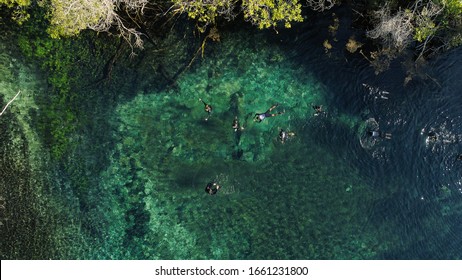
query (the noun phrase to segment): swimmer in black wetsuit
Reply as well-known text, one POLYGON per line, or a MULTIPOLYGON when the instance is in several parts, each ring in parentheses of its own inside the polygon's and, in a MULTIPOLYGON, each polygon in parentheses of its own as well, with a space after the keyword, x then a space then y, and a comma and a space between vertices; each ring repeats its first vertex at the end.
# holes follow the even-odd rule
POLYGON ((322 114, 322 105, 313 105, 312 107, 315 111, 314 116, 318 116, 321 112, 322 114))
POLYGON ((286 140, 287 141, 290 138, 296 135, 295 134, 294 132, 288 132, 282 129, 280 129, 279 136, 280 137, 278 137, 281 143, 284 144, 286 140))
POLYGON ((240 128, 239 125, 239 121, 237 116, 236 115, 233 121, 232 126, 232 127, 236 133, 240 128))
POLYGON ((204 191, 210 195, 215 195, 218 191, 220 188, 220 186, 215 182, 209 182, 206 187, 204 191))
POLYGON ((211 115, 213 109, 212 106, 203 101, 200 97, 199 100, 200 101, 204 104, 204 108, 205 112, 207 112, 208 115, 207 118, 204 119, 207 121, 211 115))
POLYGON ((285 112, 271 113, 272 110, 276 108, 279 104, 277 103, 269 108, 266 112, 262 113, 256 113, 254 117, 254 121, 259 122, 263 121, 264 119, 268 117, 272 117, 283 114, 285 112))
POLYGON ((428 136, 427 140, 431 142, 435 142, 438 140, 438 136, 437 133, 433 132, 435 131, 430 131, 427 136, 428 136))

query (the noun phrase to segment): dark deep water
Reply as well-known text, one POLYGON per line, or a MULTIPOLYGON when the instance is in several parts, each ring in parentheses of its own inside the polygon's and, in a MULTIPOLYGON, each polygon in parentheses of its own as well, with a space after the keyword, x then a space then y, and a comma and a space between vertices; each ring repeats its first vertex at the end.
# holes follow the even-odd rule
MULTIPOLYGON (((329 89, 329 106, 338 112, 359 116, 364 121, 373 117, 379 124, 381 130, 392 133, 392 140, 386 140, 374 145, 371 149, 366 149, 358 143, 358 136, 346 131, 335 131, 333 127, 324 128, 321 134, 317 132, 316 142, 320 144, 358 168, 362 177, 367 179, 371 187, 376 191, 380 189, 388 194, 375 202, 369 211, 368 222, 376 226, 386 224, 390 225, 390 231, 383 236, 387 240, 394 239, 392 249, 379 253, 379 258, 390 259, 460 259, 462 242, 458 233, 461 231, 462 161, 456 160, 462 151, 460 142, 462 134, 460 82, 457 78, 462 70, 459 64, 461 49, 456 49, 430 62, 421 75, 424 79, 416 77, 404 87, 405 72, 404 61, 392 63, 390 69, 384 73, 375 76, 374 70, 366 63, 354 59, 344 50, 333 51, 334 62, 326 62, 320 49, 317 55, 313 54, 313 46, 302 41, 315 41, 319 44, 325 39, 314 30, 299 35, 295 45, 291 45, 291 39, 287 39, 287 51, 292 54, 292 58, 308 68, 312 69, 329 89), (437 135, 436 140, 430 140, 428 136, 431 131, 437 135)), ((338 41, 342 41, 340 31, 338 41)))
MULTIPOLYGON (((368 222, 376 226, 388 224, 390 228, 385 232, 380 232, 387 241, 393 240, 389 249, 380 253, 377 257, 387 259, 461 259, 462 240, 458 234, 462 228, 461 220, 462 184, 462 161, 456 158, 462 153, 461 141, 462 125, 461 120, 462 99, 460 91, 462 85, 459 78, 462 68, 459 64, 461 49, 457 49, 429 62, 420 75, 404 85, 406 74, 405 61, 394 62, 388 71, 377 75, 369 64, 354 59, 343 49, 330 51, 329 55, 331 59, 326 62, 324 54, 318 49, 317 56, 308 41, 321 44, 326 35, 313 30, 298 34, 294 43, 291 35, 283 44, 294 60, 316 73, 316 77, 328 85, 329 97, 328 105, 337 113, 343 113, 360 117, 365 123, 372 118, 379 124, 381 130, 392 134, 392 140, 381 140, 368 149, 358 141, 359 136, 330 127, 315 130, 315 141, 359 169, 362 177, 367 178, 374 191, 386 193, 382 198, 375 201, 369 211, 368 222), (429 139, 429 135, 437 135, 434 139, 429 139)), ((348 39, 342 37, 341 29, 338 36, 341 43, 348 39)))
MULTIPOLYGON (((459 142, 462 136, 461 58, 462 49, 456 49, 431 61, 425 69, 425 79, 416 77, 404 86, 406 71, 400 60, 392 63, 389 70, 377 75, 362 55, 349 53, 343 48, 349 35, 342 25, 335 36, 328 32, 329 18, 313 26, 309 23, 278 34, 244 31, 223 33, 220 44, 208 44, 206 57, 179 78, 177 87, 164 91, 132 92, 112 106, 104 99, 88 104, 88 125, 66 167, 55 166, 47 161, 45 165, 55 167, 47 179, 15 181, 16 177, 27 178, 37 158, 13 152, 15 135, 27 143, 33 141, 11 125, 13 114, 1 116, 0 125, 11 134, 2 134, 2 177, 0 184, 2 203, 2 259, 22 258, 97 259, 462 259, 462 161, 455 160, 462 150, 459 142), (275 103, 281 103, 275 110, 285 113, 257 124, 252 121, 254 112, 263 112, 275 103), (367 128, 374 126, 392 135, 392 139, 380 139, 374 142, 364 136, 367 128), (215 179, 223 187, 215 197, 204 193, 205 184, 215 179), (277 139, 280 128, 295 132, 295 136, 282 145, 277 139), (200 97, 213 105, 214 111, 207 122, 200 97), (230 128, 235 115, 245 128, 238 134, 230 128), (312 104, 322 104, 324 113, 314 117, 312 104), (326 52, 322 45, 327 37, 333 42, 333 48, 326 52), (431 131, 437 137, 432 142, 427 138, 431 131), (38 188, 38 181, 44 186, 42 190, 32 191, 38 188)), ((6 92, 11 81, 4 78, 1 85, 6 92)), ((44 91, 36 85, 28 85, 30 92, 44 91)), ((0 64, 8 73, 8 57, 0 64)), ((348 16, 340 14, 340 23, 349 22, 348 16)))

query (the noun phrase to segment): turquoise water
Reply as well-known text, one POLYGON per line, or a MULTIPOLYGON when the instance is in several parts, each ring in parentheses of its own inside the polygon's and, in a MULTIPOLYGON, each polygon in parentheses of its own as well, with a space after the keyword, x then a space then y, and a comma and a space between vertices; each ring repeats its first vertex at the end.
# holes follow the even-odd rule
MULTIPOLYGON (((87 89, 77 115, 83 124, 72 137, 72 152, 60 163, 50 157, 48 149, 37 133, 31 116, 37 115, 45 104, 36 96, 45 93, 41 76, 20 80, 22 70, 29 77, 38 71, 28 64, 17 70, 21 62, 5 50, 1 62, 2 70, 10 74, 2 76, 2 106, 14 92, 13 86, 17 80, 26 94, 14 103, 7 114, 0 118, 2 134, 0 195, 2 199, 1 259, 329 259, 460 258, 460 186, 459 163, 454 161, 461 126, 457 123, 460 98, 452 94, 458 69, 448 69, 445 58, 435 62, 429 72, 442 86, 433 81, 416 79, 403 86, 405 74, 398 63, 388 72, 377 76, 361 57, 346 53, 340 46, 342 39, 327 54, 322 45, 324 33, 309 24, 280 34, 249 31, 223 31, 220 42, 208 42, 203 56, 182 73, 172 87, 146 83, 141 86, 123 82, 131 78, 115 73, 113 85, 87 89), (374 118, 381 130, 392 133, 392 139, 363 144, 366 121, 374 118), (284 113, 257 123, 253 121, 254 114, 265 112, 272 104, 280 104, 274 111, 284 113), (223 186, 215 196, 206 195, 204 188, 212 180, 223 186), (425 131, 432 128, 441 136, 437 143, 427 143, 425 131), (278 139, 280 128, 295 135, 282 144, 278 139), (209 119, 200 99, 212 105, 213 111, 209 119), (232 122, 237 115, 242 129, 233 131, 232 122), (323 112, 317 116, 312 108, 315 104, 323 105, 323 112)), ((147 77, 147 73, 132 73, 127 70, 118 73, 147 77)), ((450 55, 459 57, 460 50, 450 55)))

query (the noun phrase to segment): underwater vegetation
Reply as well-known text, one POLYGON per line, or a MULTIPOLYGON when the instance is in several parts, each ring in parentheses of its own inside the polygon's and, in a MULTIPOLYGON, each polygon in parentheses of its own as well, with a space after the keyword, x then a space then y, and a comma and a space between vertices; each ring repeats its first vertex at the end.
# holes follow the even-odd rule
MULTIPOLYGON (((433 251, 441 252, 445 244, 454 249, 445 256, 457 256, 457 241, 446 238, 456 232, 460 206, 448 204, 456 199, 457 191, 450 185, 436 185, 437 200, 411 202, 416 193, 414 177, 402 178, 394 173, 381 177, 375 173, 394 159, 393 141, 377 141, 361 146, 368 118, 377 117, 381 129, 388 131, 394 118, 387 122, 374 115, 379 110, 363 110, 364 103, 389 102, 380 87, 365 88, 363 83, 374 84, 363 64, 359 67, 365 81, 349 79, 357 72, 344 74, 339 62, 353 57, 342 56, 335 43, 327 54, 320 43, 315 52, 301 34, 291 39, 300 41, 292 52, 288 41, 267 32, 257 33, 252 30, 215 30, 212 35, 196 34, 194 27, 178 24, 160 40, 155 40, 136 56, 129 57, 133 50, 118 37, 84 31, 79 37, 54 40, 46 36, 46 22, 32 14, 18 34, 3 32, 0 56, 0 108, 20 89, 21 94, 0 118, 1 135, 0 154, 0 206, 1 254, 4 259, 362 259, 431 257, 433 251), (322 53, 332 60, 304 64, 302 59, 322 53), (221 187, 215 196, 203 191, 209 182, 217 182, 221 187), (274 116, 268 116, 261 122, 254 122, 255 114, 264 112, 273 107, 274 116), (361 100, 349 112, 350 100, 338 98, 350 94, 361 100), (290 136, 281 142, 280 131, 286 131, 290 136), (203 101, 213 107, 209 115, 205 110, 203 101), (328 72, 330 79, 321 79, 328 72)), ((336 33, 338 26, 334 27, 322 31, 336 33)), ((333 17, 334 25, 344 19, 333 17)))

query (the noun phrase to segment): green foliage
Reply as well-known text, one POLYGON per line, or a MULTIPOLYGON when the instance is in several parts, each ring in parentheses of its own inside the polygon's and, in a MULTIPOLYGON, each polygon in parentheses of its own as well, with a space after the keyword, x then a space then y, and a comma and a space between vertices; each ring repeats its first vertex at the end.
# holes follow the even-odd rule
POLYGON ((435 18, 437 14, 431 14, 425 7, 418 15, 414 15, 415 19, 414 39, 418 41, 418 42, 422 42, 426 40, 437 32, 438 28, 433 19, 435 18))
POLYGON ((461 33, 457 33, 449 38, 448 45, 449 48, 453 48, 462 45, 462 37, 461 33))
POLYGON ((74 104, 77 95, 74 89, 81 78, 78 61, 84 59, 90 60, 88 48, 83 44, 78 44, 74 41, 70 40, 58 40, 50 38, 46 32, 47 22, 44 15, 47 12, 41 8, 35 9, 31 20, 25 23, 17 36, 18 45, 23 54, 28 58, 38 63, 43 70, 47 73, 47 79, 50 86, 48 94, 40 97, 43 101, 44 106, 42 109, 37 121, 39 131, 41 132, 45 142, 50 149, 53 157, 58 159, 62 157, 71 146, 72 133, 75 131, 77 123, 76 118, 76 112, 74 104))
POLYGON ((437 25, 441 26, 438 33, 445 45, 445 49, 456 47, 462 44, 461 34, 462 30, 462 1, 458 0, 438 0, 437 3, 443 8, 443 12, 438 19, 437 25))
POLYGON ((30 0, 0 0, 0 5, 5 5, 10 8, 16 6, 29 6, 30 4, 30 0))
POLYGON ((462 1, 458 0, 423 0, 419 1, 413 0, 407 1, 387 0, 384 5, 380 5, 381 1, 368 1, 370 5, 369 9, 375 9, 375 28, 368 32, 369 37, 376 39, 380 37, 386 46, 398 46, 399 51, 408 46, 412 39, 419 43, 425 42, 423 50, 427 53, 431 52, 425 50, 426 46, 432 46, 433 49, 448 49, 457 45, 462 31, 462 1))
POLYGON ((47 143, 50 147, 52 157, 56 159, 62 158, 72 146, 71 136, 75 131, 77 122, 75 113, 68 105, 68 100, 63 96, 53 96, 51 99, 51 105, 44 111, 44 115, 42 117, 45 123, 42 123, 43 127, 40 127, 41 130, 50 134, 49 137, 46 137, 49 142, 47 143))
POLYGON ((418 42, 422 42, 426 40, 429 36, 433 35, 436 31, 436 26, 433 21, 429 20, 426 24, 416 27, 415 30, 414 39, 418 41, 418 42))
POLYGON ((219 15, 231 18, 234 17, 233 9, 236 4, 239 0, 198 0, 188 1, 176 0, 172 0, 175 8, 174 13, 186 13, 190 19, 197 19, 199 30, 204 32, 207 26, 215 24, 216 20, 219 15))
POLYGON ((70 91, 70 84, 77 81, 76 76, 72 74, 73 66, 77 58, 73 52, 72 42, 69 40, 54 40, 44 34, 43 36, 32 38, 24 34, 20 34, 18 40, 19 46, 25 55, 39 61, 42 68, 49 72, 48 81, 53 88, 53 89, 62 93, 66 93, 70 91))
POLYGON ((234 18, 236 14, 234 7, 240 3, 245 19, 261 29, 275 27, 281 23, 287 28, 291 28, 291 22, 301 22, 303 19, 301 15, 301 5, 298 0, 245 0, 241 1, 233 0, 197 0, 189 1, 173 0, 174 6, 174 12, 181 13, 186 13, 192 19, 196 19, 199 24, 199 29, 203 32, 206 26, 215 24, 218 17, 229 18, 234 18))
POLYGON ((70 37, 79 34, 81 30, 83 30, 91 26, 97 25, 100 21, 104 20, 111 11, 115 8, 112 1, 103 1, 97 0, 93 1, 51 0, 48 7, 50 24, 48 32, 52 38, 70 37))
MULTIPOLYGON (((9 10, 10 15, 9 16, 16 22, 21 25, 22 24, 30 18, 30 16, 26 9, 31 4, 30 0, 0 0, 0 7, 3 5, 7 7, 10 11, 9 10)), ((1 20, 1 15, 0 18, 1 20)))
POLYGON ((21 25, 30 18, 30 15, 26 10, 22 9, 15 9, 12 14, 12 19, 20 25, 21 25))
POLYGON ((298 0, 243 0, 244 18, 248 20, 261 29, 265 28, 276 27, 281 21, 287 29, 291 27, 291 22, 296 21, 300 22, 304 20, 301 15, 301 5, 298 0))
POLYGON ((454 15, 452 16, 459 15, 459 17, 462 13, 462 1, 458 0, 438 0, 439 4, 443 6, 445 11, 448 15, 454 15))

